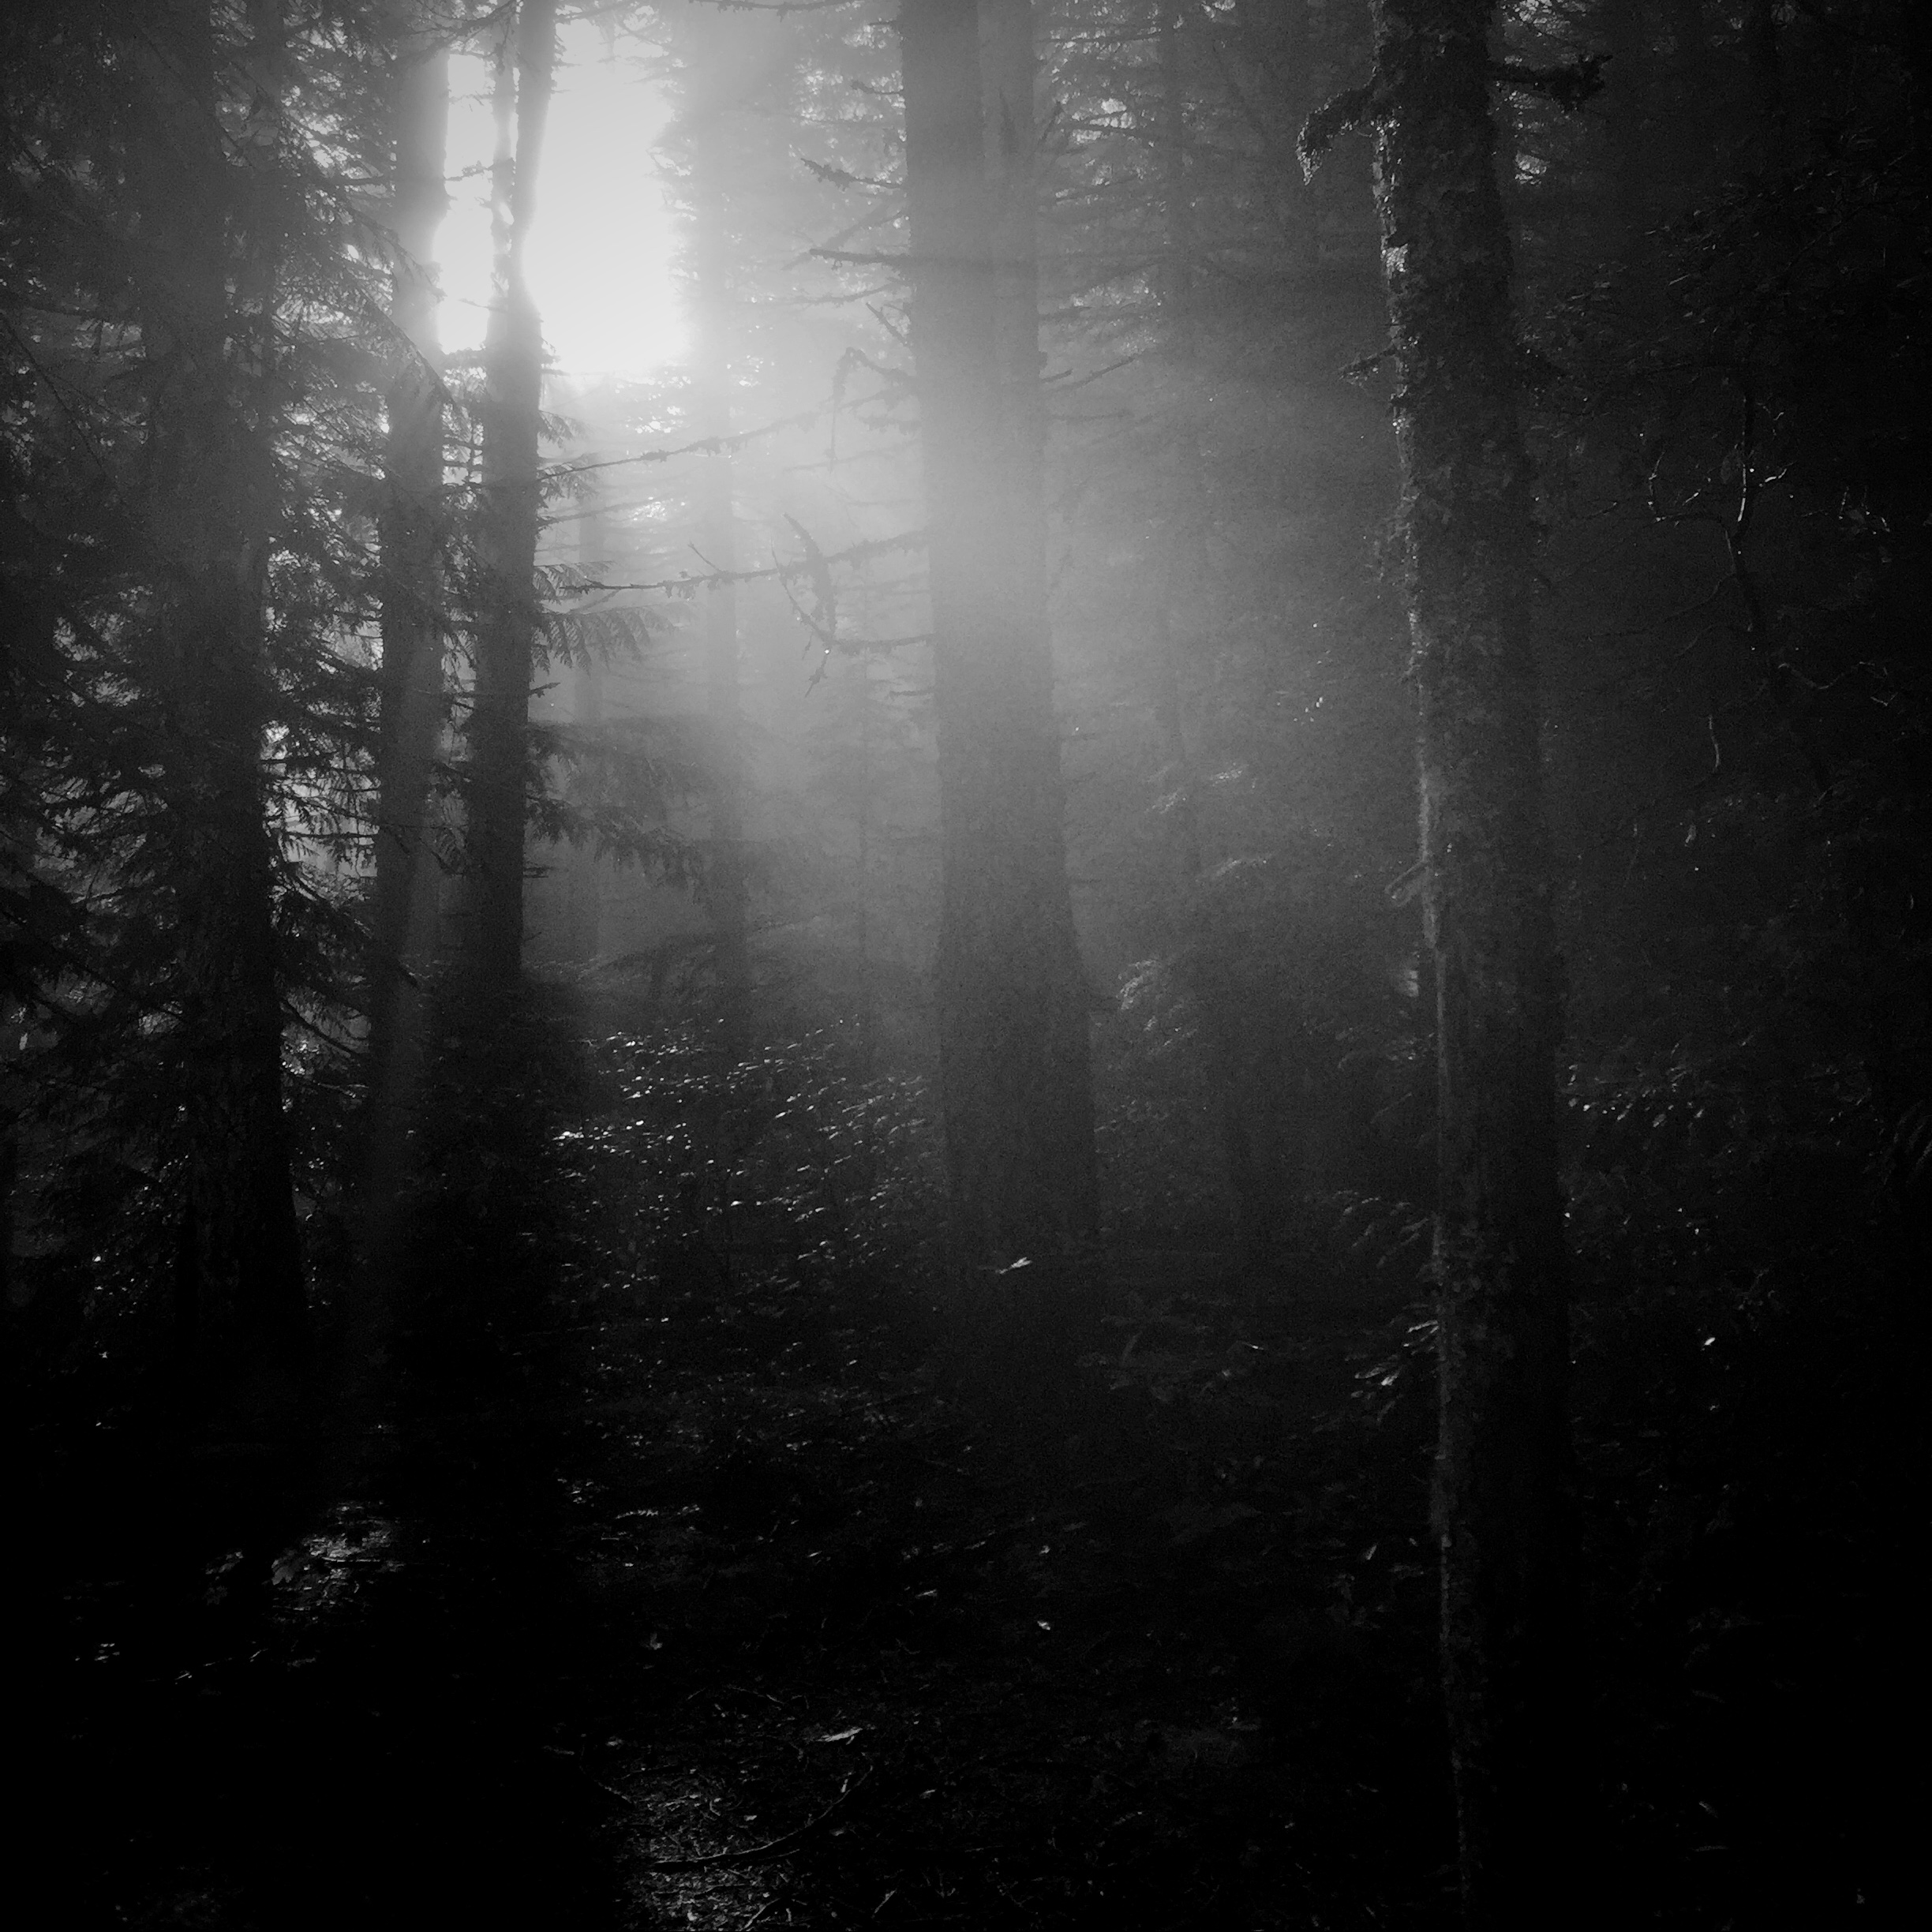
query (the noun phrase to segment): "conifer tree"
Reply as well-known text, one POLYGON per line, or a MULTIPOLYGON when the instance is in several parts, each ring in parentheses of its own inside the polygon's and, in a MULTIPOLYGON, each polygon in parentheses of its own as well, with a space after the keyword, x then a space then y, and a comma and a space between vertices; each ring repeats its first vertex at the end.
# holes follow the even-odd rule
POLYGON ((500 999, 515 990, 522 972, 530 688, 539 619, 534 575, 541 515, 539 459, 543 353, 541 319, 528 280, 527 248, 536 215, 541 151, 556 58, 556 0, 522 0, 504 17, 496 97, 499 134, 492 180, 496 283, 485 345, 477 549, 481 578, 468 735, 467 798, 471 923, 466 961, 474 988, 486 998, 500 999))
POLYGON ((381 667, 369 990, 370 1115, 366 1176, 373 1264, 384 1267, 395 1193, 403 1176, 409 1124, 421 1061, 425 983, 430 970, 440 862, 431 841, 431 777, 444 716, 444 622, 440 564, 447 536, 444 511, 445 424, 432 245, 448 202, 445 183, 449 52, 432 7, 405 0, 385 15, 390 210, 395 251, 389 314, 396 334, 387 395, 380 580, 381 667))
POLYGON ((358 530, 376 410, 359 378, 379 246, 320 157, 378 148, 368 79, 372 24, 356 9, 319 22, 271 4, 133 9, 101 3, 14 23, 7 111, 24 140, 16 186, 41 212, 10 234, 4 318, 25 380, 7 443, 39 533, 7 571, 42 646, 14 661, 22 706, 6 719, 9 817, 32 942, 21 990, 35 1020, 36 1214, 88 1230, 85 1259, 59 1245, 37 1279, 139 1280, 174 1296, 188 1359, 216 1415, 260 1421, 286 1408, 301 1374, 305 1298, 290 1164, 318 1155, 310 1131, 346 1094, 348 983, 358 951, 340 859, 352 850, 369 767, 372 695, 354 637, 369 561, 358 530), (298 1083, 284 1073, 291 1032, 306 1042, 298 1083))
POLYGON ((751 980, 747 929, 743 721, 740 695, 740 618, 734 575, 739 567, 734 462, 727 440, 733 434, 736 324, 732 205, 734 112, 769 79, 781 58, 772 24, 703 6, 696 10, 687 57, 682 121, 691 225, 692 425, 699 436, 721 446, 699 461, 697 543, 700 554, 719 579, 705 593, 702 614, 705 702, 710 736, 706 784, 710 822, 703 889, 713 933, 724 1045, 734 1058, 747 1049, 751 980))
POLYGON ((172 908, 187 1136, 176 1290, 182 1325, 223 1380, 239 1378, 250 1405, 284 1400, 303 1324, 303 1291, 282 1092, 282 1009, 274 909, 275 856, 263 758, 275 706, 266 664, 265 575, 279 493, 264 402, 279 372, 276 319, 280 22, 272 4, 251 7, 246 42, 227 47, 201 0, 174 0, 130 48, 150 106, 150 148, 135 183, 142 234, 137 279, 142 378, 151 397, 146 456, 133 487, 140 541, 155 573, 143 603, 158 709, 159 814, 138 865, 172 908), (231 147, 224 138, 224 107, 238 117, 243 136, 231 147), (249 92, 229 105, 236 61, 249 92))
POLYGON ((991 73, 983 67, 977 0, 907 0, 900 17, 905 93, 907 203, 934 634, 941 814, 941 914, 936 977, 942 1091, 956 1231, 963 1259, 1005 1266, 1091 1234, 1095 1211, 1085 992, 1075 949, 1065 870, 1061 785, 1044 597, 1044 538, 1039 470, 1037 325, 1030 309, 1034 136, 1030 9, 1009 9, 993 21, 991 73))

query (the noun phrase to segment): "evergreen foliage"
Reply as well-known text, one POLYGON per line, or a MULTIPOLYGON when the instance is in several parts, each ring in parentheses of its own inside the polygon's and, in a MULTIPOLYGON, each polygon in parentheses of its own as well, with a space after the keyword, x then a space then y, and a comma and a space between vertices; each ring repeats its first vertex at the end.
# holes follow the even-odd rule
POLYGON ((1904 1896, 1881 1720, 1904 1683, 1932 1179, 1932 691, 1926 676, 1932 28, 1911 0, 908 0, 905 22, 857 5, 425 0, 45 0, 0 11, 0 1240, 7 1402, 31 1498, 43 1649, 58 1662, 49 1791, 95 1831, 94 1758, 189 1735, 196 1776, 82 1885, 77 1923, 384 1923, 381 1885, 290 1902, 287 1880, 353 1840, 409 1850, 354 1794, 410 1712, 385 1803, 446 1784, 436 1843, 504 1858, 535 1914, 568 1852, 584 1923, 1274 1925, 1443 1923, 1455 1847, 1436 1637, 1443 1535, 1526 1548, 1541 1720, 1485 1741, 1477 1570, 1451 1563, 1451 1684, 1471 1922, 1530 1923, 1524 1820, 1578 1828, 1558 1917, 1618 1926, 1863 1922, 1904 1896), (602 192, 665 197, 676 245, 657 299, 687 325, 678 356, 644 373, 560 368, 522 247, 561 213, 502 88, 499 285, 481 346, 439 346, 434 235, 466 164, 440 152, 442 57, 466 88, 520 34, 526 108, 586 60, 614 62, 661 125, 657 179, 602 192), (1470 1422, 1481 1351, 1492 1395, 1541 1350, 1540 1409, 1500 1462, 1470 1422), (954 181, 937 181, 901 62, 945 30, 954 181), (331 1698, 358 1713, 264 1819, 290 1735, 326 1735, 331 1698), (1496 217, 1425 286, 1440 208, 1496 217), (1470 1827, 1492 1747, 1515 1798, 1470 1827), (477 1678, 507 1668, 516 1715, 477 1714, 477 1678), (1517 1020, 1502 1074, 1468 1046, 1517 1020))

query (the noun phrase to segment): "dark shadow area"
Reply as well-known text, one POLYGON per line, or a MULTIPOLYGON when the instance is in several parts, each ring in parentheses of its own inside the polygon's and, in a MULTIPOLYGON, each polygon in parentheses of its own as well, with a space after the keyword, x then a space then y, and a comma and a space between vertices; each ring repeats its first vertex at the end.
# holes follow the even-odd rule
MULTIPOLYGON (((1428 1481, 1434 1406, 1428 1314, 1399 1227, 1365 1245, 1356 1224, 1270 1275, 1237 1269, 1229 1250, 1141 1242, 979 1283, 947 1280, 918 1208, 930 1181, 914 1097, 852 1080, 822 1043, 732 1066, 693 1035, 587 1041, 549 994, 519 1028, 449 1037, 388 1415, 350 1469, 325 1431, 281 1448, 189 1442, 148 1393, 27 1427, 24 1572, 33 1694, 24 1838, 69 1923, 234 1927, 476 1922, 627 1926, 1417 1926, 1449 1923, 1453 1846, 1436 1682, 1428 1481)), ((1915 1302, 1880 1269, 1836 1301, 1600 1287, 1579 1310, 1580 1489, 1588 1611, 1576 1633, 1576 1723, 1600 1810, 1606 1923, 1769 1925, 1795 1900, 1811 1925, 1897 1923, 1908 1822, 1886 1743, 1904 1704, 1915 1302)))

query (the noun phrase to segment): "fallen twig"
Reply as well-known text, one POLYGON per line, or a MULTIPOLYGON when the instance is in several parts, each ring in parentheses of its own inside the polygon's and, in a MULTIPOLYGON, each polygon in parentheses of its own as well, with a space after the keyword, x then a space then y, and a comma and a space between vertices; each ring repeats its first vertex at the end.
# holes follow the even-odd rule
POLYGON ((872 1768, 869 1768, 844 1788, 830 1806, 803 1824, 762 1845, 681 1859, 638 1860, 638 1869, 655 1872, 678 1871, 752 1863, 783 1853, 826 1822, 869 1782, 872 1768))

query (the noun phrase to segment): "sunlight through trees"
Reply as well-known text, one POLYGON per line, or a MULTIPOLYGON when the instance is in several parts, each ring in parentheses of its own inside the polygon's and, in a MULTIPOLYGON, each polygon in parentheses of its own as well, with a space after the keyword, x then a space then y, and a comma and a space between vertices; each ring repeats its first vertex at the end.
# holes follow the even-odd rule
POLYGON ((1887 0, 19 0, 0 29, 0 1385, 22 1488, 33 1784, 23 1825, 73 1925, 1004 1926, 1743 1926, 1889 1922, 1912 1837, 1883 1722, 1908 1673, 1924 1279, 1932 1254, 1932 691, 1926 668, 1932 9, 1887 0))

